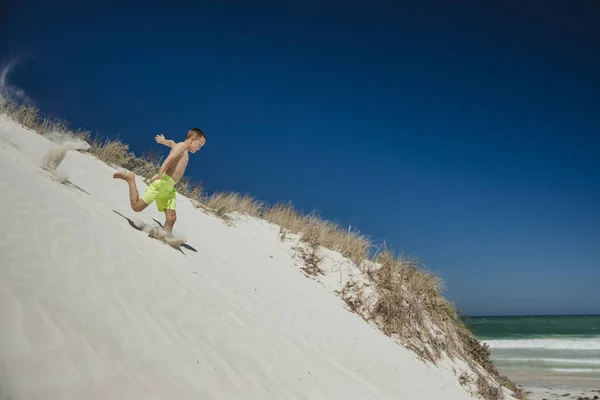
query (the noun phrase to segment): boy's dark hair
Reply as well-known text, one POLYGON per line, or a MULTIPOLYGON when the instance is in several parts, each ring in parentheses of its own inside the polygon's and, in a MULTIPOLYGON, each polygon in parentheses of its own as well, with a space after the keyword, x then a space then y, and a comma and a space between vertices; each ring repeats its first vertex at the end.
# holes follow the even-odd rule
POLYGON ((190 129, 186 137, 186 140, 192 138, 190 137, 195 136, 199 138, 204 138, 206 141, 206 136, 204 132, 201 129, 197 128, 194 128, 190 129))

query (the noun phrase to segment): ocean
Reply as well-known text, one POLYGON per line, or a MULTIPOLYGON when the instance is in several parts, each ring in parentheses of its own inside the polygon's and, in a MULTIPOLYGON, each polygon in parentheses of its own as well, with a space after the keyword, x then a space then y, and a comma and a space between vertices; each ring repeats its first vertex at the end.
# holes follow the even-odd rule
POLYGON ((502 374, 525 386, 600 387, 600 315, 589 315, 587 316, 548 316, 472 317, 465 318, 465 322, 480 341, 489 345, 494 363, 502 374))

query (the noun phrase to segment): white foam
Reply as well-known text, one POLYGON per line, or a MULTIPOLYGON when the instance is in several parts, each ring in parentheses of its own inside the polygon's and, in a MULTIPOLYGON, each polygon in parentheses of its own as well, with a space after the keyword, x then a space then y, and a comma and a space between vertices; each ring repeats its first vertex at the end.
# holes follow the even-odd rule
POLYGON ((600 350, 600 337, 598 338, 579 338, 541 339, 524 339, 502 340, 488 340, 483 342, 488 344, 491 349, 556 349, 579 350, 600 350))
POLYGON ((497 361, 520 363, 518 362, 527 363, 531 363, 535 362, 553 364, 566 364, 589 365, 600 365, 600 359, 585 359, 579 358, 575 359, 571 358, 535 358, 497 358, 497 361))
POLYGON ((553 368, 552 370, 553 372, 570 373, 600 373, 600 369, 594 368, 553 368))

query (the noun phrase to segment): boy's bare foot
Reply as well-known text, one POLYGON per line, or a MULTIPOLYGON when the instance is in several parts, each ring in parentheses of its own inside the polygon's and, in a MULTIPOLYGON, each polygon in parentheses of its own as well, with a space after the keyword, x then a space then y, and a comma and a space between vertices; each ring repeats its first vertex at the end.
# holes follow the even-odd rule
POLYGON ((162 239, 170 246, 176 249, 179 249, 182 244, 186 242, 184 239, 181 239, 175 238, 172 236, 162 239))
POLYGON ((113 173, 113 178, 118 179, 126 180, 127 181, 133 179, 134 179, 135 175, 133 172, 128 171, 126 172, 118 172, 114 174, 113 173))
POLYGON ((186 240, 184 239, 179 238, 175 238, 172 233, 173 232, 169 232, 162 230, 161 230, 157 232, 154 232, 154 237, 163 241, 173 248, 179 249, 182 244, 186 242, 186 240))
POLYGON ((163 229, 159 229, 161 230, 157 233, 157 238, 164 239, 166 239, 172 237, 172 233, 168 232, 163 229))

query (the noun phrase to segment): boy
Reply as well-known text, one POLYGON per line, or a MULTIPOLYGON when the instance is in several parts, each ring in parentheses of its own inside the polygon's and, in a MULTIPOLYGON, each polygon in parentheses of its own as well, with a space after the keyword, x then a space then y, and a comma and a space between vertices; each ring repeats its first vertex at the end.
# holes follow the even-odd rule
MULTIPOLYGON (((188 152, 196 153, 206 142, 206 137, 203 131, 197 128, 192 128, 187 134, 185 142, 176 143, 170 140, 166 140, 161 136, 166 145, 172 148, 167 158, 163 163, 157 175, 152 178, 152 181, 140 199, 135 180, 135 174, 132 172, 118 172, 113 175, 113 178, 125 180, 129 186, 129 191, 130 203, 133 211, 138 212, 143 210, 155 200, 159 212, 165 212, 165 219, 164 230, 167 237, 172 237, 173 226, 176 220, 175 206, 176 204, 176 190, 174 186, 182 178, 189 160, 188 152)), ((157 142, 160 143, 157 136, 157 142)))

